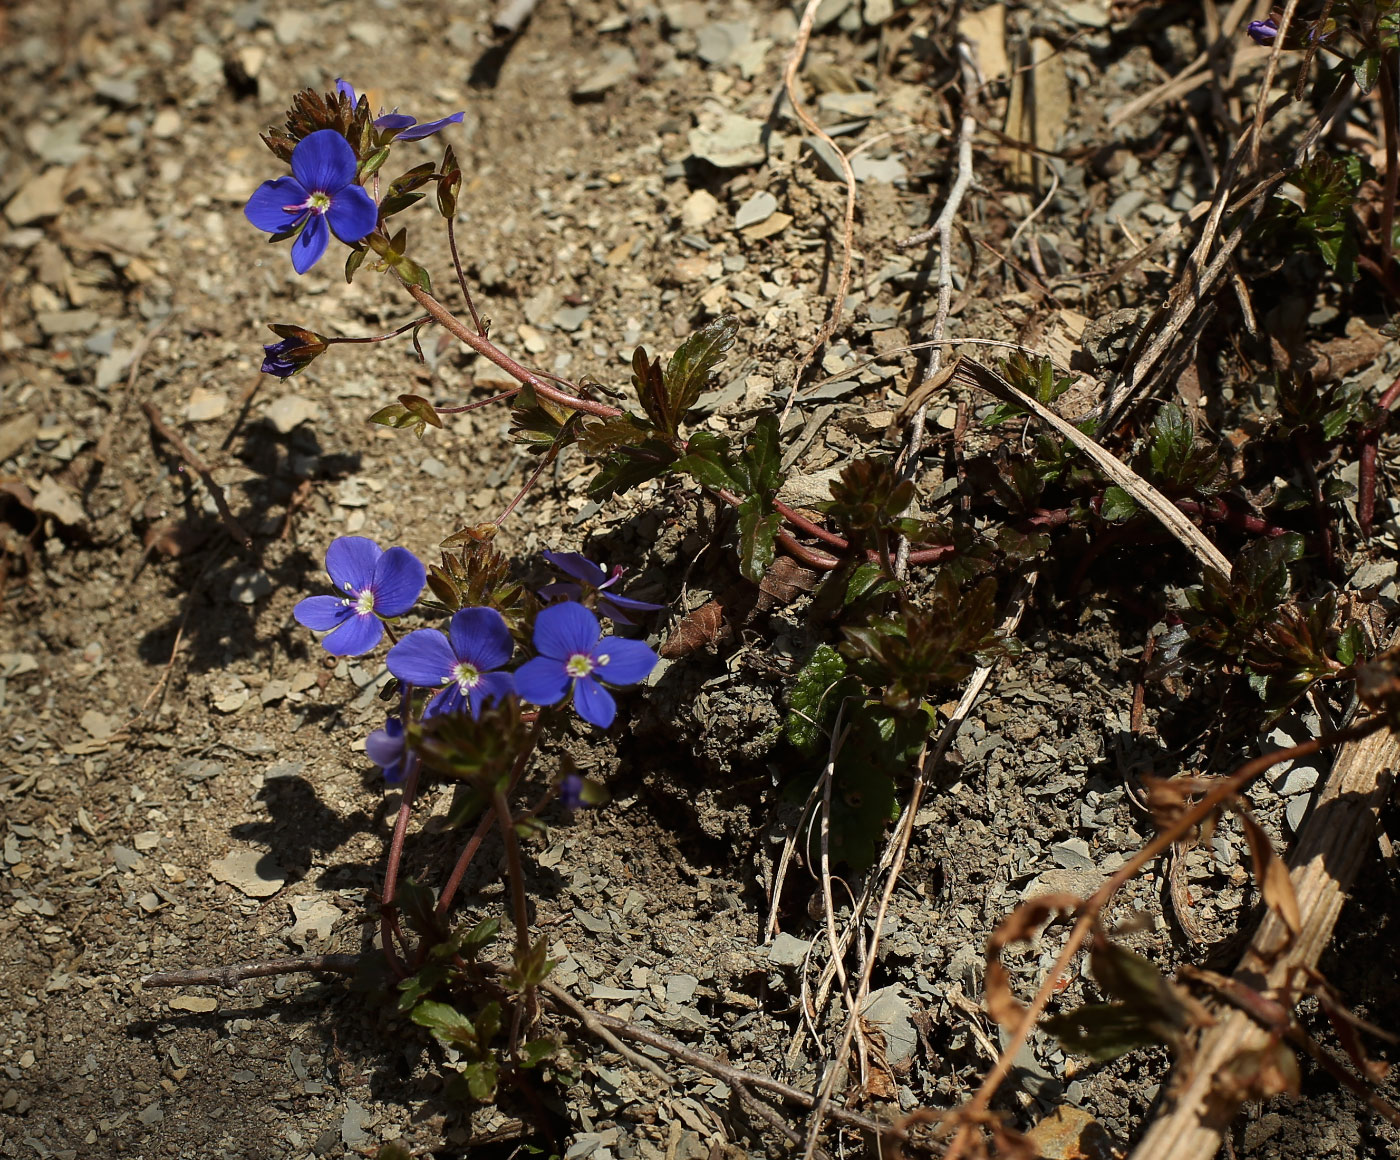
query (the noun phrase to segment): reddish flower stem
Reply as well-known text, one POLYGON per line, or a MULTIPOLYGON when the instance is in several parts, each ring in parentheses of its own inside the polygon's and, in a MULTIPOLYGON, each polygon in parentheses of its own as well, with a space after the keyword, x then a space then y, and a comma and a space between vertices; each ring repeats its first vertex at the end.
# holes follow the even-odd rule
POLYGON ((1364 538, 1370 539, 1375 511, 1377 458, 1380 435, 1389 418, 1389 411, 1400 395, 1400 377, 1380 396, 1377 404, 1380 413, 1374 423, 1362 430, 1359 437, 1360 455, 1357 507, 1357 517, 1364 538))
POLYGON ((394 902, 408 824, 417 790, 421 766, 416 756, 410 753, 405 759, 408 768, 404 782, 400 807, 389 847, 384 886, 381 897, 381 939, 388 964, 397 978, 406 978, 407 971, 395 948, 395 938, 402 944, 407 944, 397 920, 397 909, 394 902))

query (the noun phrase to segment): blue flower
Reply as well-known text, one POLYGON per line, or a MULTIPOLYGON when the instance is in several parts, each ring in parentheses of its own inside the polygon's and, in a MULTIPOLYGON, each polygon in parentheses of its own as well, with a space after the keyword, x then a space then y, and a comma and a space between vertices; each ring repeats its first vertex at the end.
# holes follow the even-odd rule
POLYGON ((404 779, 403 761, 405 756, 405 733, 403 723, 397 717, 388 717, 384 728, 371 732, 366 739, 366 752, 372 762, 382 768, 386 783, 397 784, 404 779))
POLYGON ((490 607, 470 607, 454 613, 446 638, 438 630, 422 629, 408 634, 390 650, 386 662, 392 675, 413 686, 433 688, 444 686, 430 701, 423 715, 460 712, 466 707, 476 719, 483 708, 515 692, 515 684, 510 673, 495 672, 509 660, 515 646, 503 616, 490 607))
POLYGON ((305 273, 321 258, 327 247, 331 231, 344 243, 355 245, 378 226, 378 208, 366 189, 354 182, 358 163, 353 149, 340 133, 326 128, 312 133, 296 144, 291 157, 292 176, 264 182, 254 191, 245 208, 245 215, 254 226, 280 238, 296 234, 292 249, 292 262, 298 274, 305 273))
POLYGON ((1257 20, 1249 23, 1246 30, 1247 35, 1259 45, 1271 45, 1277 36, 1278 28, 1276 21, 1270 18, 1265 20, 1257 20))
POLYGON ((285 379, 299 372, 327 349, 328 343, 325 338, 303 328, 285 324, 276 324, 269 327, 282 338, 280 342, 264 345, 265 354, 261 369, 262 373, 285 379))
POLYGON ((620 688, 643 682, 658 662, 658 656, 645 642, 602 636, 599 621, 591 611, 576 602, 563 602, 542 609, 534 623, 534 645, 540 655, 524 663, 515 673, 516 690, 525 701, 540 705, 554 705, 563 701, 572 689, 575 709, 584 720, 605 729, 615 720, 616 704, 602 682, 620 688))
POLYGON ((576 772, 563 775, 558 784, 558 800, 562 807, 570 811, 577 811, 583 804, 584 779, 576 772))
POLYGON ((582 598, 584 586, 598 592, 597 611, 620 624, 631 625, 636 622, 626 614, 659 611, 667 606, 638 600, 607 591, 620 581, 625 571, 621 566, 614 566, 611 573, 606 573, 601 566, 574 552, 557 552, 546 550, 542 554, 547 562, 578 582, 555 582, 541 590, 540 595, 550 599, 556 596, 577 601, 582 598))
MULTIPOLYGON (((460 123, 464 117, 464 110, 433 121, 419 124, 414 117, 399 113, 395 111, 374 118, 373 124, 381 133, 391 132, 396 140, 417 140, 431 136, 451 124, 460 123)), ((352 107, 357 103, 357 96, 352 84, 342 79, 336 79, 337 90, 348 98, 352 107)))
POLYGON ((314 631, 329 631, 320 643, 334 656, 356 656, 369 652, 380 642, 384 631, 380 617, 402 616, 414 606, 427 580, 424 565, 408 550, 397 546, 385 551, 368 538, 349 536, 335 539, 326 551, 325 566, 335 587, 346 594, 342 597, 318 596, 301 600, 293 612, 298 622, 314 631))

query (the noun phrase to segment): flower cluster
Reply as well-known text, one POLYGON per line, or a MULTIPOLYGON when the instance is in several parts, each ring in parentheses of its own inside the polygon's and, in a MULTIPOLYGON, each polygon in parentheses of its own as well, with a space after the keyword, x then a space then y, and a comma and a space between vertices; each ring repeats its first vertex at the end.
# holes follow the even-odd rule
MULTIPOLYGON (((455 612, 445 633, 435 629, 418 629, 403 636, 389 650, 386 661, 389 671, 409 689, 433 690, 422 711, 424 719, 441 714, 470 713, 474 719, 493 704, 512 696, 538 706, 556 706, 570 699, 582 720, 606 729, 616 720, 617 704, 610 690, 642 683, 658 663, 658 656, 645 642, 604 635, 597 615, 576 599, 567 599, 545 606, 534 618, 532 634, 535 655, 510 672, 505 670, 517 647, 504 617, 494 607, 466 607, 455 612)), ((424 565, 403 547, 384 550, 366 537, 348 536, 335 539, 326 553, 326 567, 339 596, 311 596, 297 604, 293 615, 303 626, 328 633, 320 643, 335 656, 360 656, 378 646, 385 632, 384 620, 404 615, 414 607, 427 581, 424 565)), ((545 553, 552 563, 599 593, 599 603, 613 619, 628 623, 620 614, 622 608, 635 614, 665 607, 601 591, 616 584, 622 569, 610 575, 577 553, 545 553)), ((391 717, 385 727, 370 734, 366 750, 391 783, 402 777, 405 748, 404 721, 391 717)), ((555 584, 553 595, 570 595, 566 585, 555 584)))

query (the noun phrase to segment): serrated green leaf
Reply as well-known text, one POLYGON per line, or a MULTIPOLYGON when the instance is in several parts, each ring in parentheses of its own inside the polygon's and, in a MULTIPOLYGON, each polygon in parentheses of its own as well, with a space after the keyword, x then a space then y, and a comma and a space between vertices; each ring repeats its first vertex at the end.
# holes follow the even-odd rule
POLYGON ((847 582, 843 604, 848 607, 859 600, 898 590, 899 584, 888 577, 880 565, 868 562, 859 565, 853 569, 847 582))
POLYGON ((748 493, 747 477, 732 460, 729 439, 707 432, 696 432, 687 442, 687 454, 674 463, 672 470, 688 474, 704 487, 737 491, 742 495, 748 493))
POLYGON ((786 736, 793 745, 804 752, 809 752, 816 746, 822 735, 822 725, 828 718, 832 709, 828 699, 836 684, 846 676, 847 662, 836 650, 827 645, 820 645, 795 678, 789 698, 790 712, 784 724, 786 736))
POLYGON ((623 494, 645 481, 659 477, 672 469, 676 457, 673 449, 655 440, 650 440, 636 448, 620 447, 606 459, 588 486, 588 493, 591 499, 599 501, 623 494))
POLYGON ((685 413, 690 410, 709 384, 711 376, 733 345, 738 330, 738 320, 732 316, 722 316, 690 335, 674 353, 663 374, 665 420, 657 423, 674 436, 685 413))
POLYGON ((760 497, 752 496, 740 505, 738 514, 740 570, 744 577, 755 584, 760 582, 773 561, 775 553, 775 539, 781 525, 781 518, 776 512, 764 511, 767 506, 760 497))
POLYGON ((1353 77, 1358 88, 1362 94, 1369 94, 1379 78, 1381 63, 1381 57, 1379 53, 1374 51, 1365 51, 1353 57, 1352 64, 1353 77))
POLYGON ((1138 513, 1138 504, 1123 488, 1116 486, 1110 486, 1105 490, 1099 514, 1105 521, 1118 522, 1131 518, 1138 513))
POLYGON ((747 477, 747 492, 754 496, 768 496, 776 493, 783 483, 778 417, 771 413, 765 413, 758 418, 746 439, 744 451, 740 458, 740 465, 747 477))
POLYGON ((468 1092, 472 1099, 481 1103, 489 1103, 494 1100, 498 1079, 498 1066, 494 1060, 478 1060, 462 1068, 460 1074, 466 1083, 468 1092))
POLYGON ((655 436, 655 428, 629 413, 614 417, 586 423, 580 428, 578 443, 581 450, 590 457, 599 457, 621 446, 636 446, 655 436))

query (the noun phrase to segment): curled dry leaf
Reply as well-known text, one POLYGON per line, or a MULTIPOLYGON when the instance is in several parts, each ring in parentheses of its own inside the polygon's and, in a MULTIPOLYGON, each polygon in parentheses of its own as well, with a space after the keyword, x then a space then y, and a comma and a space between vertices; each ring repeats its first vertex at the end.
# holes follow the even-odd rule
POLYGON ((1011 1031, 1016 1027, 1026 1009, 1010 990, 1009 973, 1000 961, 1001 950, 1012 943, 1029 940, 1045 923, 1058 914, 1072 916, 1084 902, 1075 895, 1059 893, 1034 898, 1022 904, 1003 920, 989 939, 985 980, 985 996, 988 1013, 1005 1030, 1011 1031))
POLYGON ((1239 816, 1250 848, 1255 877, 1266 905, 1275 913, 1287 929, 1288 938, 1280 947, 1267 948, 1274 954, 1284 954, 1291 946, 1301 930, 1301 917, 1298 901, 1286 864, 1275 853, 1267 836, 1248 812, 1241 809, 1239 816))
POLYGON ((659 649, 660 656, 667 659, 678 659, 683 658, 716 641, 724 627, 724 606, 717 600, 710 600, 686 615, 659 649))

